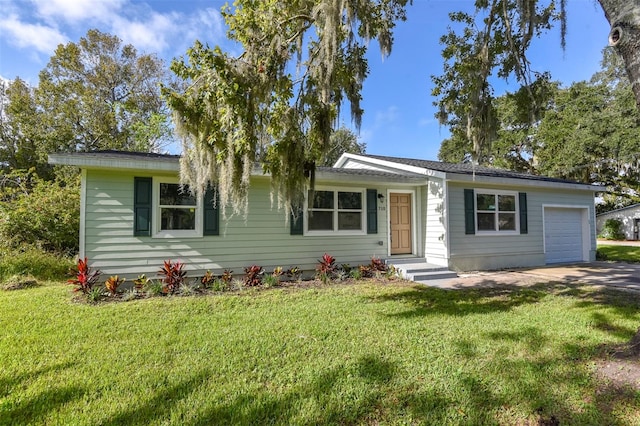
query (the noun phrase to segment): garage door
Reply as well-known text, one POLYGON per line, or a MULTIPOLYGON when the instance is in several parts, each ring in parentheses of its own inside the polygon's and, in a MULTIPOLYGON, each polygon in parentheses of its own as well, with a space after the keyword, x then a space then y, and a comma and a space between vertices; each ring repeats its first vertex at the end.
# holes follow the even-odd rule
POLYGON ((545 259, 546 263, 561 263, 581 261, 585 260, 583 257, 583 209, 561 208, 551 208, 547 207, 544 211, 545 231, 545 259))

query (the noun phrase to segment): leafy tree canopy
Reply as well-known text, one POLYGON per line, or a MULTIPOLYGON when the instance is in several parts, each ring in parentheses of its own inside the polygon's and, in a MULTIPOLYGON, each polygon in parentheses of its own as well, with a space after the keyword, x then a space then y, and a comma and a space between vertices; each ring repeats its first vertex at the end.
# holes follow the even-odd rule
POLYGON ((141 54, 131 45, 124 45, 118 37, 91 29, 78 43, 71 42, 65 45, 59 45, 45 69, 41 71, 35 99, 42 112, 41 119, 49 135, 47 143, 49 149, 59 151, 88 151, 102 149, 115 149, 145 151, 157 150, 171 135, 166 108, 160 93, 160 84, 166 80, 163 62, 154 55, 141 54))
POLYGON ((320 166, 332 167, 343 153, 364 154, 366 150, 366 143, 358 141, 358 136, 353 131, 343 126, 331 133, 330 140, 330 144, 321 161, 320 166))
POLYGON ((331 134, 343 103, 349 102, 352 119, 358 128, 363 111, 360 106, 362 83, 369 71, 365 55, 369 40, 376 39, 384 56, 390 53, 393 40, 392 31, 396 21, 405 19, 406 0, 273 0, 265 1, 237 0, 232 7, 225 8, 223 15, 229 28, 228 38, 239 43, 242 54, 234 55, 197 43, 187 52, 187 57, 172 64, 171 69, 189 85, 185 91, 165 89, 164 93, 175 115, 175 124, 184 142, 180 178, 199 193, 211 182, 217 185, 222 206, 232 206, 234 213, 245 213, 250 174, 257 158, 264 158, 262 169, 272 175, 272 191, 277 194, 278 206, 288 211, 302 203, 307 185, 313 185, 314 171, 331 145, 331 134))
MULTIPOLYGON (((621 58, 610 47, 603 50, 602 68, 588 81, 577 82, 566 88, 561 88, 559 83, 541 79, 529 87, 543 106, 532 121, 530 115, 529 95, 522 89, 514 93, 507 93, 494 100, 497 126, 496 138, 492 143, 491 152, 478 158, 480 164, 574 180, 586 183, 598 183, 606 186, 613 191, 607 198, 606 204, 613 207, 622 206, 640 192, 640 116, 636 110, 634 95, 621 58)), ((452 137, 444 141, 439 152, 440 159, 453 162, 469 160, 474 149, 462 130, 454 127, 452 137)))

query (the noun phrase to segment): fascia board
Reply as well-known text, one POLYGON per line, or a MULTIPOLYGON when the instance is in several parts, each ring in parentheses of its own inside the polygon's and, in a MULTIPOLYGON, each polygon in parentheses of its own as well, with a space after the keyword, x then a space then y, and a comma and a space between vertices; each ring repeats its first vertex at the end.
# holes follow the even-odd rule
POLYGON ((59 154, 49 154, 48 159, 49 164, 56 165, 63 165, 76 166, 85 169, 123 170, 173 172, 179 172, 179 162, 171 160, 152 160, 148 159, 140 160, 127 158, 117 159, 111 158, 83 157, 75 155, 59 154))
POLYGON ((400 172, 410 172, 416 174, 444 179, 446 177, 446 173, 420 167, 413 166, 390 161, 367 157, 355 154, 344 153, 333 166, 335 168, 342 168, 346 162, 350 159, 361 162, 393 169, 397 170, 400 172))
POLYGON ((557 189, 565 189, 596 192, 601 192, 607 189, 600 186, 576 183, 556 182, 540 180, 516 179, 513 178, 472 175, 447 173, 447 181, 452 182, 483 184, 483 183, 496 185, 530 187, 557 189))

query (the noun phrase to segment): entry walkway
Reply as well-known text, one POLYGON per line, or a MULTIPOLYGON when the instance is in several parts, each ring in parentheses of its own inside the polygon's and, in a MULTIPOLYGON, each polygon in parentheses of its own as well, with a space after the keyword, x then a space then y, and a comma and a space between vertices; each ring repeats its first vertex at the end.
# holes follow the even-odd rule
POLYGON ((559 282, 576 282, 640 292, 640 264, 615 263, 611 262, 593 262, 567 265, 558 265, 535 268, 528 268, 460 274, 455 278, 433 281, 425 284, 446 289, 456 289, 480 287, 492 287, 509 285, 520 286, 530 286, 538 283, 559 282))

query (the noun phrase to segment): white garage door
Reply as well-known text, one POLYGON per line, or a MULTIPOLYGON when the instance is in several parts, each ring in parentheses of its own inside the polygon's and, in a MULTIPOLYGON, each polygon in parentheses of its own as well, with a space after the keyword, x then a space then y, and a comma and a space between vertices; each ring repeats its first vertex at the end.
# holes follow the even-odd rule
POLYGON ((545 259, 546 263, 561 263, 583 261, 583 233, 583 209, 561 208, 553 208, 547 207, 544 209, 545 243, 545 259))

